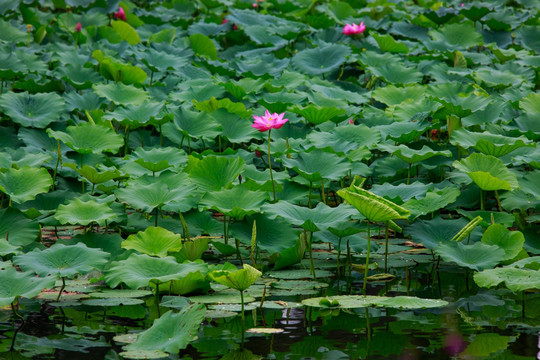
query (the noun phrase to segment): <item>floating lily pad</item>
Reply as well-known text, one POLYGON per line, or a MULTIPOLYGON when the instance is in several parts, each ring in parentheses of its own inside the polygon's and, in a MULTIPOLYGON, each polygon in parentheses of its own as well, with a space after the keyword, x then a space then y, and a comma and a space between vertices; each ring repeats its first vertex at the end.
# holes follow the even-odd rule
POLYGON ((264 334, 275 334, 284 332, 284 329, 278 328, 251 328, 245 331, 249 333, 264 334))
MULTIPOLYGON (((310 273, 310 269, 297 269, 293 270, 289 270, 269 271, 264 274, 272 278, 289 280, 306 279, 311 279, 314 277, 310 273)), ((325 270, 317 270, 317 278, 325 278, 332 277, 335 275, 333 272, 325 270)))
POLYGON ((82 301, 81 304, 89 306, 111 307, 114 306, 125 306, 142 304, 145 302, 141 299, 129 298, 108 298, 104 299, 90 299, 82 301))
POLYGON ((312 307, 324 308, 328 307, 325 303, 321 304, 321 300, 326 299, 329 303, 336 302, 334 308, 361 308, 375 306, 404 309, 421 309, 447 306, 449 303, 443 300, 427 299, 406 296, 386 297, 373 296, 355 295, 343 295, 341 296, 331 296, 324 298, 312 298, 301 301, 304 305, 312 307))
POLYGON ((107 289, 97 292, 93 292, 89 294, 92 298, 136 298, 148 296, 152 294, 149 290, 135 290, 125 289, 121 290, 111 289, 107 289))

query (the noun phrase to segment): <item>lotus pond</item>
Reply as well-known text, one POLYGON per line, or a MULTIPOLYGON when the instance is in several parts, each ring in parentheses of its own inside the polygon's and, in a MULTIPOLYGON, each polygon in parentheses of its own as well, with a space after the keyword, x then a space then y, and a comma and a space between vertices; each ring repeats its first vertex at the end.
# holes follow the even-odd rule
POLYGON ((222 0, 108 1, 102 0, 0 0, 0 358, 13 359, 331 359, 540 358, 540 147, 540 29, 538 0, 443 2, 427 0, 410 1, 222 0))

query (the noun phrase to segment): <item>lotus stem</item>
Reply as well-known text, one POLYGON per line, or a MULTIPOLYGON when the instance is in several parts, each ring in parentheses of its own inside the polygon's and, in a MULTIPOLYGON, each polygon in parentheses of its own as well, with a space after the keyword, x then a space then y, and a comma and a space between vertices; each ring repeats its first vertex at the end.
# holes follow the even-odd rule
POLYGON ((57 302, 59 301, 63 291, 65 288, 65 277, 61 277, 62 281, 62 286, 60 290, 56 299, 56 303, 57 302))
POLYGON ((240 290, 241 304, 241 311, 242 329, 242 333, 244 333, 245 329, 245 320, 244 303, 244 297, 243 290, 240 290))
POLYGON ((14 332, 11 345, 10 347, 10 351, 13 351, 14 349, 15 344, 16 340, 16 337, 19 331, 21 330, 25 323, 24 318, 17 312, 16 308, 15 304, 14 306, 15 301, 11 303, 11 308, 15 316, 21 320, 22 322, 20 326, 14 332))
POLYGON ((226 244, 228 244, 228 240, 227 227, 226 215, 223 215, 223 220, 224 242, 226 244))
POLYGON ((160 308, 159 290, 159 283, 155 283, 156 286, 155 293, 156 308, 157 308, 158 317, 161 317, 160 308))
POLYGON ((313 237, 313 232, 310 232, 310 236, 308 244, 309 248, 309 252, 310 268, 310 272, 313 276, 313 280, 317 280, 316 274, 313 261, 312 245, 313 237))
POLYGON ((499 212, 502 212, 502 208, 498 192, 498 190, 495 190, 495 196, 497 201, 498 209, 499 212))
POLYGON ((483 191, 484 190, 480 189, 480 203, 481 209, 483 212, 484 208, 484 200, 483 191))
POLYGON ((385 246, 385 273, 387 273, 387 259, 388 255, 389 237, 389 223, 390 222, 386 221, 385 232, 385 241, 386 239, 385 246))
POLYGON ((271 128, 268 132, 268 163, 270 174, 271 181, 272 185, 273 195, 273 201, 276 202, 276 194, 275 187, 272 170, 271 159, 271 128))
POLYGON ((407 183, 405 184, 409 185, 410 183, 411 167, 412 166, 410 162, 408 165, 407 179, 407 183))
POLYGON ((159 125, 158 128, 159 126, 160 142, 160 147, 163 147, 163 139, 162 130, 162 126, 160 123, 159 125))
POLYGON ((311 200, 312 196, 312 181, 310 181, 309 186, 308 204, 308 206, 311 210, 312 206, 311 200))
POLYGON ((366 295, 367 280, 370 252, 371 239, 370 238, 370 222, 368 218, 367 237, 367 252, 365 268, 364 276, 363 289, 363 294, 366 295))
POLYGON ((337 273, 339 276, 341 272, 340 269, 340 261, 341 249, 341 245, 342 237, 339 237, 338 243, 337 256, 337 273))
POLYGON ((128 155, 129 141, 130 130, 129 129, 129 125, 126 125, 124 135, 125 133, 125 141, 124 152, 124 156, 126 156, 128 155))
POLYGON ((525 290, 523 290, 522 293, 522 317, 525 318, 525 290))
POLYGON ((60 142, 61 141, 57 140, 57 149, 58 153, 57 160, 53 176, 53 189, 56 189, 56 177, 58 169, 58 167, 60 164, 62 160, 61 155, 61 149, 60 142))
POLYGON ((240 248, 240 243, 238 239, 236 237, 235 240, 235 244, 237 252, 237 256, 240 261, 240 264, 243 265, 243 262, 239 248, 240 248))
POLYGON ((348 272, 349 280, 351 280, 352 274, 352 259, 350 246, 350 242, 351 241, 347 240, 347 256, 348 272))
POLYGON ((322 200, 325 205, 326 205, 325 193, 324 186, 324 179, 321 180, 321 184, 322 200))
MULTIPOLYGON (((81 152, 80 157, 80 167, 82 171, 83 165, 83 155, 81 152)), ((84 195, 85 191, 85 182, 83 178, 82 183, 82 192, 84 195)))

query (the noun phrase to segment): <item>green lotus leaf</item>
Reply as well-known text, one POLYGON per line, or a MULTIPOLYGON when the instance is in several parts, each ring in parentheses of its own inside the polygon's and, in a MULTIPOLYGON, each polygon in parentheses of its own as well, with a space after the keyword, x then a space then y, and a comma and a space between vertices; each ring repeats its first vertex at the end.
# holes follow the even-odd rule
POLYGON ((514 292, 518 292, 533 289, 540 289, 540 270, 518 269, 511 267, 500 267, 493 269, 488 269, 474 274, 473 277, 478 286, 490 288, 504 282, 507 288, 514 292))
POLYGON ((463 50, 461 49, 481 45, 483 42, 482 35, 477 32, 473 22, 460 22, 462 23, 446 24, 439 30, 433 30, 428 33, 433 39, 425 42, 428 48, 445 51, 463 50))
POLYGON ((528 172, 519 180, 520 189, 516 189, 511 192, 507 192, 501 195, 501 204, 504 209, 509 210, 519 209, 525 211, 529 209, 540 209, 540 171, 537 170, 528 172))
POLYGON ((118 107, 112 112, 106 114, 102 117, 104 119, 117 121, 126 126, 129 125, 129 129, 136 129, 140 127, 143 127, 149 124, 154 120, 163 117, 161 111, 163 107, 163 104, 159 102, 152 102, 145 100, 141 104, 126 106, 128 107, 118 107))
POLYGON ((100 225, 104 225, 106 222, 110 222, 117 218, 117 214, 105 203, 99 203, 94 200, 90 200, 84 201, 78 198, 74 198, 68 205, 60 205, 58 208, 54 217, 62 224, 73 224, 85 226, 93 222, 95 222, 100 225))
POLYGON ((227 98, 222 99, 218 100, 212 96, 210 100, 202 101, 195 101, 194 105, 197 110, 204 111, 208 113, 212 113, 220 109, 223 109, 232 114, 235 114, 243 118, 249 118, 251 115, 251 111, 246 109, 245 104, 238 102, 234 102, 227 98))
POLYGON ((173 254, 177 260, 182 262, 187 260, 194 261, 200 259, 205 251, 208 250, 208 246, 209 240, 208 238, 194 238, 192 239, 183 241, 181 249, 177 253, 173 254))
POLYGON ((136 30, 130 25, 124 21, 111 21, 111 25, 114 30, 119 36, 121 40, 127 41, 131 45, 140 44, 141 40, 136 30))
POLYGON ((139 67, 121 63, 116 61, 110 57, 106 57, 101 50, 94 50, 91 56, 99 62, 99 72, 108 80, 113 80, 117 82, 121 81, 125 84, 136 84, 134 83, 142 84, 146 80, 147 76, 146 72, 139 67))
POLYGON ((152 212, 156 208, 162 208, 167 211, 171 210, 176 211, 180 210, 182 212, 190 210, 195 205, 186 200, 190 197, 194 187, 185 176, 178 176, 174 179, 164 174, 157 178, 144 176, 136 180, 131 182, 124 188, 116 189, 115 194, 120 201, 127 203, 136 208, 148 213, 152 212))
POLYGON ((448 305, 448 302, 441 300, 417 298, 419 297, 403 296, 389 297, 381 296, 347 295, 339 295, 337 296, 331 296, 324 298, 318 297, 302 300, 302 304, 312 307, 322 308, 326 306, 324 301, 321 305, 321 300, 325 299, 330 303, 337 302, 335 307, 340 308, 352 309, 353 308, 362 308, 375 306, 404 309, 419 309, 441 307, 448 305))
POLYGON ((47 170, 43 168, 33 168, 26 166, 19 169, 10 168, 5 172, 0 174, 0 190, 9 196, 11 201, 18 203, 22 203, 29 200, 33 200, 38 194, 46 192, 53 183, 52 179, 47 170))
POLYGON ((420 149, 412 149, 405 145, 396 146, 385 144, 379 144, 378 147, 383 150, 389 153, 410 164, 411 164, 425 160, 435 156, 440 156, 451 157, 452 153, 448 150, 434 150, 429 147, 425 145, 420 149))
POLYGON ((108 170, 100 172, 95 168, 91 166, 87 165, 83 165, 82 169, 76 168, 77 172, 91 183, 94 184, 100 184, 120 177, 123 175, 116 169, 112 170, 108 170))
POLYGON ((75 89, 79 90, 91 88, 93 84, 102 81, 102 77, 92 68, 87 68, 80 65, 70 64, 69 63, 64 67, 60 68, 59 71, 62 75, 62 79, 72 85, 75 89))
POLYGON ((446 206, 455 202, 461 193, 459 189, 455 187, 447 187, 443 189, 434 191, 428 191, 423 199, 410 199, 402 205, 411 212, 411 216, 414 218, 431 213, 438 210, 445 208, 446 206))
MULTIPOLYGON (((437 217, 431 220, 417 220, 412 224, 410 226, 404 227, 404 234, 411 237, 411 239, 414 243, 421 244, 428 249, 433 250, 437 248, 439 244, 449 242, 463 227, 467 225, 467 220, 463 218, 446 220, 440 217, 437 217)), ((479 239, 482 235, 481 230, 475 227, 472 232, 470 237, 474 240, 479 239)))
POLYGON ((77 152, 81 154, 87 154, 107 152, 115 152, 124 145, 124 141, 122 137, 114 132, 112 129, 105 126, 88 123, 81 123, 76 126, 68 126, 65 132, 61 131, 57 131, 50 129, 46 129, 49 136, 64 143, 77 152))
POLYGON ((204 305, 199 304, 183 307, 178 314, 170 310, 154 321, 153 325, 148 329, 138 334, 137 339, 134 343, 125 346, 125 350, 140 352, 161 350, 171 354, 177 354, 180 349, 185 349, 190 343, 196 339, 196 335, 205 317, 206 309, 204 305))
POLYGON ((519 187, 516 175, 511 172, 504 164, 501 160, 495 157, 478 153, 473 153, 468 157, 459 161, 454 161, 452 165, 459 170, 464 172, 483 190, 512 190, 519 187))
POLYGON ((207 36, 200 33, 189 35, 189 40, 191 47, 196 54, 200 56, 205 56, 212 60, 216 60, 218 59, 216 47, 213 41, 207 36))
POLYGON ((526 78, 522 75, 516 74, 509 70, 503 70, 485 67, 481 67, 476 70, 472 73, 472 77, 479 83, 489 87, 500 89, 505 88, 512 86, 518 86, 523 83, 526 82, 526 78))
POLYGON ((292 62, 293 66, 303 73, 313 76, 324 74, 336 69, 343 64, 351 53, 350 48, 343 45, 335 44, 329 44, 311 49, 306 49, 302 50, 292 57, 292 62))
POLYGON ((60 119, 65 107, 65 103, 61 96, 54 93, 46 93, 30 94, 26 92, 19 93, 7 92, 0 97, 0 107, 5 114, 12 119, 12 121, 19 124, 24 127, 46 128, 51 123, 60 119))
POLYGON ((362 124, 354 126, 339 126, 328 132, 318 131, 313 131, 307 135, 307 139, 318 148, 325 148, 330 146, 335 152, 340 152, 349 153, 363 146, 369 148, 380 142, 381 138, 380 132, 374 128, 370 128, 362 124))
POLYGON ((11 245, 18 246, 25 246, 30 244, 36 240, 40 233, 40 225, 35 221, 30 220, 26 215, 19 210, 11 207, 9 207, 0 211, 0 238, 6 238, 11 245))
POLYGON ((399 205, 413 198, 419 199, 424 196, 431 187, 430 184, 424 184, 418 181, 412 183, 408 185, 403 183, 398 185, 393 185, 389 183, 378 184, 374 184, 370 190, 375 194, 384 197, 390 200, 399 205))
POLYGON ((420 82, 423 76, 421 72, 417 71, 417 69, 413 67, 408 67, 404 65, 399 62, 384 62, 368 67, 369 71, 371 71, 375 76, 380 77, 389 83, 394 84, 414 84, 420 82))
POLYGON ((257 230, 256 239, 256 245, 259 249, 270 252, 270 254, 279 253, 288 248, 292 247, 297 237, 297 230, 293 229, 286 221, 280 218, 271 219, 267 216, 262 214, 255 214, 246 218, 244 222, 240 222, 234 223, 231 227, 231 235, 241 240, 246 244, 251 244, 252 231, 253 227, 253 222, 255 221, 257 230))
POLYGON ((242 186, 236 186, 230 189, 224 189, 219 191, 207 192, 201 199, 199 203, 199 208, 204 210, 211 209, 221 212, 225 215, 239 219, 245 216, 259 212, 265 201, 268 197, 267 193, 259 191, 251 191, 242 186))
POLYGON ((243 269, 239 269, 235 271, 227 271, 225 270, 213 271, 208 274, 211 279, 230 288, 242 291, 248 289, 258 278, 262 276, 262 273, 258 270, 247 264, 243 264, 243 269))
POLYGON ((372 36, 373 36, 382 52, 399 53, 407 54, 409 51, 408 47, 403 43, 395 40, 390 34, 380 35, 374 32, 372 36))
POLYGON ((135 162, 152 172, 158 172, 166 169, 170 167, 178 167, 179 165, 187 163, 187 155, 183 150, 170 147, 162 147, 158 148, 154 148, 150 149, 138 148, 133 152, 131 158, 135 160, 135 162))
POLYGON ((353 184, 348 188, 338 190, 337 194, 354 207, 364 216, 371 221, 386 221, 398 219, 407 219, 410 215, 410 211, 380 196, 356 186, 353 184))
POLYGON ((44 288, 53 288, 55 284, 56 278, 52 277, 39 278, 29 272, 18 272, 15 268, 10 266, 0 270, 0 306, 6 306, 12 304, 18 297, 32 298, 36 297, 44 288))
MULTIPOLYGON (((26 31, 24 32, 15 27, 8 22, 0 18, 0 39, 7 42, 12 42, 17 43, 26 41, 27 37, 26 31)), ((13 4, 15 8, 18 6, 15 2, 13 4)))
POLYGON ((197 138, 211 139, 220 134, 220 128, 219 124, 214 118, 203 112, 197 112, 191 111, 183 107, 179 107, 179 109, 174 112, 174 119, 172 123, 165 124, 162 129, 164 135, 173 140, 172 136, 174 136, 175 132, 180 132, 179 141, 186 136, 191 136, 197 138))
POLYGON ((475 93, 470 85, 466 85, 462 83, 452 82, 446 82, 448 83, 437 84, 429 87, 427 91, 428 95, 431 95, 437 101, 444 105, 447 110, 459 117, 462 118, 484 109, 490 104, 491 100, 482 94, 475 93))
POLYGON ((317 125, 321 124, 327 121, 331 121, 338 122, 344 120, 344 117, 346 117, 346 111, 343 109, 339 109, 335 107, 325 107, 314 105, 307 105, 309 106, 301 107, 297 106, 292 109, 297 114, 303 117, 312 124, 317 125))
POLYGON ((535 146, 532 142, 526 138, 522 137, 514 138, 487 132, 479 133, 470 132, 463 128, 461 128, 452 132, 450 140, 451 143, 456 144, 464 148, 472 147, 484 154, 499 157, 503 156, 519 148, 526 146, 535 146))
MULTIPOLYGON (((205 273, 197 272, 193 272, 188 274, 180 280, 173 280, 168 290, 165 286, 164 292, 170 292, 177 295, 200 294, 206 294, 211 288, 210 282, 205 273)), ((151 284, 152 288, 154 286, 151 284)), ((163 306, 163 302, 161 305, 163 306)))
POLYGON ((481 241, 485 244, 498 246, 504 250, 505 254, 503 261, 514 259, 523 249, 523 245, 525 242, 524 234, 519 231, 511 231, 501 224, 492 224, 487 228, 482 237, 481 241))
POLYGON ((221 136, 225 138, 232 143, 237 143, 250 142, 250 141, 261 137, 261 133, 256 130, 251 126, 252 122, 250 119, 242 118, 238 115, 230 113, 225 109, 218 109, 211 114, 211 117, 214 118, 221 128, 221 136))
POLYGON ((109 84, 94 84, 93 89, 96 94, 109 100, 117 104, 126 106, 133 105, 138 105, 142 103, 148 99, 148 93, 141 89, 135 87, 131 85, 125 85, 121 83, 111 83, 109 84))
POLYGON ((202 191, 216 191, 229 186, 238 176, 244 169, 245 163, 243 159, 239 158, 230 158, 214 156, 205 156, 202 160, 190 155, 185 171, 188 172, 190 178, 202 191))
POLYGON ((523 109, 526 114, 535 115, 540 114, 540 94, 536 93, 531 93, 525 97, 520 100, 519 103, 520 108, 523 109))
POLYGON ((132 249, 147 255, 153 256, 164 257, 170 252, 179 251, 182 247, 182 239, 181 235, 175 234, 161 227, 149 227, 143 232, 139 232, 136 234, 128 236, 126 240, 122 242, 122 247, 126 249, 132 249))
POLYGON ((332 226, 336 226, 347 220, 357 212, 348 205, 342 204, 333 208, 328 206, 321 202, 315 208, 311 209, 304 207, 291 204, 285 201, 278 201, 277 203, 271 204, 265 204, 262 208, 262 212, 272 219, 277 217, 281 217, 288 222, 294 225, 302 227, 308 231, 317 231, 332 226))
POLYGON ((389 85, 384 87, 379 87, 371 93, 372 98, 389 106, 401 104, 410 98, 414 103, 420 102, 424 97, 425 92, 425 88, 416 84, 402 87, 397 87, 393 85, 389 85))
POLYGON ((88 248, 85 244, 80 243, 68 246, 61 244, 55 244, 45 250, 34 249, 33 251, 22 255, 15 256, 13 260, 15 264, 25 271, 31 271, 42 277, 52 275, 56 277, 71 278, 78 274, 82 275, 94 270, 101 270, 108 261, 109 254, 99 249, 88 248))
POLYGON ((497 246, 484 244, 481 241, 471 245, 466 245, 460 242, 456 243, 451 243, 442 244, 434 251, 444 260, 448 262, 452 262, 464 267, 466 267, 478 271, 489 268, 492 268, 501 262, 505 257, 505 251, 501 248, 497 246))
POLYGON ((283 164, 287 167, 292 169, 309 181, 312 182, 320 181, 321 179, 338 180, 350 172, 351 165, 348 160, 333 153, 315 149, 311 151, 299 153, 296 158, 283 158, 283 164))
POLYGON ((159 284, 168 282, 172 280, 180 280, 189 273, 200 271, 206 271, 208 264, 200 263, 186 263, 180 264, 176 262, 175 258, 170 256, 159 258, 153 257, 143 254, 132 254, 130 257, 124 260, 112 263, 109 269, 105 271, 105 280, 112 289, 122 283, 126 284, 130 289, 137 289, 149 286, 150 283, 159 284))
POLYGON ((20 246, 15 246, 11 244, 4 238, 0 238, 0 256, 4 256, 12 254, 18 254, 20 251, 20 246))

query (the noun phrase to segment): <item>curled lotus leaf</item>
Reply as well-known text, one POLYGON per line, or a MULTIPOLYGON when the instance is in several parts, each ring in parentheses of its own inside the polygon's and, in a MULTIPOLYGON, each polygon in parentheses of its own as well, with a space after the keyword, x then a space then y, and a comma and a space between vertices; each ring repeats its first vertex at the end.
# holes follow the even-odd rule
POLYGON ((239 269, 235 271, 219 270, 210 272, 209 275, 211 279, 230 288, 242 291, 250 287, 258 278, 262 276, 261 272, 248 264, 244 264, 243 269, 239 269))
POLYGON ((459 170, 464 172, 483 190, 489 191, 496 190, 512 190, 519 187, 519 184, 516 175, 509 170, 500 159, 493 156, 477 153, 473 153, 468 157, 459 161, 454 161, 453 166, 459 170))
POLYGON ((410 211, 401 206, 398 205, 393 202, 373 193, 352 184, 349 188, 340 189, 337 193, 340 196, 353 206, 364 216, 371 221, 386 221, 398 219, 406 219, 411 215, 410 211))

